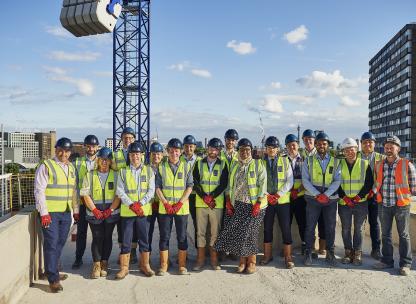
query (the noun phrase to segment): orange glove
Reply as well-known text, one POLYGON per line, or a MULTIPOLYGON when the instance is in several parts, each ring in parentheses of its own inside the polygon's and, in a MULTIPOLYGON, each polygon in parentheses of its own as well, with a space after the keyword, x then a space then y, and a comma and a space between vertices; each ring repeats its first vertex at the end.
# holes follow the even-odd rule
POLYGON ((101 211, 99 209, 95 208, 92 210, 92 214, 93 213, 95 218, 98 220, 99 220, 103 219, 103 215, 101 211))
POLYGON ((144 216, 144 214, 142 208, 142 204, 141 206, 140 202, 135 202, 129 206, 129 209, 133 211, 136 215, 140 217, 144 216))
POLYGON ((343 199, 347 206, 351 208, 355 207, 354 206, 354 202, 350 197, 346 196, 344 196, 343 199))
POLYGON ((183 205, 184 204, 180 201, 179 201, 172 206, 173 212, 175 214, 177 214, 182 207, 183 205))
POLYGON ((105 219, 109 218, 112 214, 111 208, 109 208, 107 209, 102 212, 103 216, 104 220, 105 219))
POLYGON ((324 194, 320 194, 316 196, 316 199, 319 203, 324 204, 328 203, 329 202, 329 198, 324 194))
POLYGON ((170 214, 174 214, 173 205, 170 205, 169 202, 165 202, 167 203, 163 203, 165 209, 167 214, 172 215, 170 214))
POLYGON ((257 217, 260 213, 260 208, 261 204, 260 202, 256 202, 252 207, 252 214, 251 212, 252 217, 257 217))
POLYGON ((360 196, 357 195, 351 199, 356 203, 359 203, 360 202, 362 198, 360 196))
POLYGON ((51 217, 48 213, 47 215, 41 216, 41 224, 43 228, 48 228, 51 223, 52 222, 51 217))

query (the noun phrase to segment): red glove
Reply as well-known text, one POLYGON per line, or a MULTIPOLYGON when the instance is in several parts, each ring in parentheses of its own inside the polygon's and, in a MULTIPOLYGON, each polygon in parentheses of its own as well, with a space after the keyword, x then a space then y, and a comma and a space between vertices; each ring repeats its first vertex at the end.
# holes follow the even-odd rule
POLYGON ((174 214, 173 205, 170 205, 169 202, 165 202, 167 203, 163 203, 165 209, 167 214, 172 215, 170 214, 174 214))
POLYGON ((130 210, 132 210, 136 215, 141 217, 145 215, 144 214, 142 208, 142 204, 141 206, 140 202, 135 202, 129 206, 130 210))
POLYGON ((103 215, 101 211, 99 209, 95 208, 92 210, 92 214, 93 213, 95 218, 98 220, 99 220, 103 219, 103 215))
POLYGON ((232 206, 231 201, 229 197, 227 197, 226 200, 226 212, 228 216, 233 216, 235 210, 234 209, 233 204, 232 206))
POLYGON ((291 200, 296 200, 298 197, 299 190, 297 189, 292 189, 290 195, 290 197, 293 199, 291 200))
POLYGON ((320 194, 316 196, 316 199, 319 203, 324 204, 328 203, 329 202, 329 198, 324 194, 320 194))
POLYGON ((47 215, 41 216, 41 224, 43 228, 48 228, 51 223, 52 222, 51 217, 48 213, 47 215))
POLYGON ((159 202, 155 201, 153 201, 152 204, 152 210, 154 211, 158 211, 159 207, 159 202))
POLYGON ((73 216, 74 222, 77 223, 79 221, 80 217, 79 213, 74 213, 73 216))
POLYGON ((348 196, 344 196, 343 199, 347 206, 351 208, 354 207, 354 201, 349 197, 348 196))
POLYGON ((176 214, 178 213, 181 208, 182 208, 183 204, 181 201, 179 201, 173 205, 173 213, 176 214))
POLYGON ((208 205, 210 204, 213 199, 214 198, 210 195, 205 195, 203 198, 204 203, 208 205))
POLYGON ((374 197, 374 193, 373 190, 370 190, 367 196, 368 199, 370 199, 374 197))
POLYGON ((351 199, 356 203, 359 203, 360 202, 362 198, 360 196, 357 195, 351 199))
POLYGON ((104 219, 105 219, 109 218, 112 214, 111 208, 107 208, 109 209, 104 210, 102 213, 104 219))
POLYGON ((278 202, 278 197, 277 193, 276 195, 271 194, 267 194, 267 200, 269 205, 273 206, 277 204, 278 202))
POLYGON ((252 217, 257 217, 260 213, 260 208, 261 204, 260 202, 256 202, 252 207, 252 217))

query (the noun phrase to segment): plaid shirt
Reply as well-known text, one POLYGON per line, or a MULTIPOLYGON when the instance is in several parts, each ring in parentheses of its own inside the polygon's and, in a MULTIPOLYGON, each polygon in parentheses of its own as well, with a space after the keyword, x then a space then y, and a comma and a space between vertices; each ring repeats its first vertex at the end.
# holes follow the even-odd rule
MULTIPOLYGON (((386 160, 383 168, 383 182, 381 192, 383 200, 382 204, 386 207, 391 207, 396 205, 397 197, 395 183, 395 172, 398 162, 400 160, 399 156, 390 166, 386 160)), ((408 180, 410 188, 412 195, 416 195, 416 171, 414 165, 409 161, 408 174, 408 180)))

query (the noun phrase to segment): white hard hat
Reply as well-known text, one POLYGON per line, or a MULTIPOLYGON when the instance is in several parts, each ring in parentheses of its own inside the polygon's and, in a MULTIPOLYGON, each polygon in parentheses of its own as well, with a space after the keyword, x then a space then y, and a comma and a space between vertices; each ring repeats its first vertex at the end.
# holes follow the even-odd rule
POLYGON ((344 139, 341 145, 341 149, 345 149, 351 147, 357 147, 358 149, 358 145, 357 143, 354 139, 350 138, 345 138, 347 139, 344 139))

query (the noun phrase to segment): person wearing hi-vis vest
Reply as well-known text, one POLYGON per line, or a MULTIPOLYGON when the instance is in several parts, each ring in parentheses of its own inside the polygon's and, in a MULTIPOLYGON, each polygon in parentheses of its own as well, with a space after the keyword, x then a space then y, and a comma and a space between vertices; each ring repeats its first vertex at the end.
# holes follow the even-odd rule
POLYGON ((306 246, 304 234, 305 234, 306 220, 306 202, 304 198, 304 188, 302 184, 302 173, 303 159, 299 152, 299 145, 297 136, 293 134, 288 134, 285 139, 286 151, 287 149, 287 155, 291 165, 293 174, 293 186, 290 192, 291 214, 290 221, 292 224, 293 216, 295 216, 298 227, 299 234, 301 241, 301 254, 304 255, 305 253, 306 246))
MULTIPOLYGON (((196 163, 201 157, 197 156, 195 152, 196 146, 196 141, 195 137, 191 135, 186 135, 183 140, 183 152, 180 158, 181 160, 186 161, 191 168, 191 172, 193 172, 193 169, 196 163)), ((190 213, 194 227, 194 234, 195 246, 197 249, 197 233, 196 210, 195 203, 196 199, 196 195, 193 190, 189 197, 189 203, 190 213)))
POLYGON ((293 185, 293 172, 287 157, 278 155, 280 143, 278 139, 274 136, 270 136, 265 140, 266 154, 262 162, 267 172, 267 198, 268 204, 264 218, 264 255, 260 263, 262 266, 268 264, 273 258, 272 248, 274 220, 277 215, 283 243, 283 252, 286 268, 290 269, 294 267, 291 251, 292 238, 290 221, 291 217, 290 198, 290 191, 293 185))
POLYGON ((335 257, 334 248, 338 194, 337 192, 340 185, 340 175, 339 160, 329 154, 329 137, 325 132, 319 132, 316 137, 316 142, 317 154, 307 157, 303 163, 302 174, 302 183, 305 189, 306 211, 306 221, 305 238, 306 246, 304 264, 308 266, 312 265, 312 256, 311 249, 314 242, 315 227, 322 212, 325 224, 326 250, 326 262, 331 266, 336 266, 337 262, 335 257))
POLYGON ((375 172, 376 179, 373 189, 376 199, 379 204, 379 209, 378 209, 381 227, 382 241, 382 256, 381 261, 372 266, 376 269, 383 269, 394 268, 392 236, 392 229, 393 219, 395 219, 399 240, 399 254, 400 258, 399 263, 399 274, 406 276, 410 274, 410 268, 412 264, 412 254, 409 230, 410 219, 411 197, 416 195, 416 173, 414 165, 408 159, 400 157, 401 141, 397 136, 387 135, 384 145, 384 150, 386 158, 376 163, 375 172))
MULTIPOLYGON (((371 192, 367 197, 368 207, 368 221, 370 229, 370 234, 372 246, 371 256, 376 260, 380 260, 381 256, 381 244, 380 227, 378 213, 378 204, 375 199, 371 192)), ((358 152, 358 156, 368 161, 370 166, 373 173, 373 177, 374 179, 375 164, 380 161, 385 157, 379 153, 374 151, 376 140, 375 136, 371 132, 367 131, 362 134, 361 139, 361 143, 362 151, 358 152)))
POLYGON ((112 236, 114 228, 120 217, 120 199, 116 196, 117 174, 112 168, 112 150, 106 147, 102 147, 97 154, 97 158, 96 169, 87 173, 84 179, 80 194, 83 198, 87 208, 86 215, 86 220, 88 221, 92 234, 92 241, 91 248, 93 260, 93 267, 91 273, 91 278, 96 279, 107 276, 108 268, 108 262, 112 249, 112 236))
POLYGON ((357 153, 358 145, 354 139, 350 138, 346 138, 341 144, 341 148, 346 158, 340 160, 341 178, 341 183, 338 192, 340 198, 338 211, 341 221, 343 244, 344 242, 345 255, 341 263, 346 264, 351 263, 356 266, 362 265, 362 241, 365 221, 368 213, 367 201, 366 197, 373 185, 373 178, 372 171, 367 160, 358 157, 357 153), (353 237, 351 237, 352 227, 354 228, 353 237))
POLYGON ((44 161, 36 170, 34 184, 34 192, 36 208, 40 215, 43 237, 43 251, 45 267, 45 271, 51 292, 61 292, 63 288, 60 281, 67 279, 67 274, 60 274, 58 268, 59 260, 69 232, 72 221, 71 216, 71 209, 73 209, 73 214, 74 220, 79 220, 79 206, 76 191, 76 183, 75 168, 69 161, 69 157, 71 153, 72 143, 70 139, 63 137, 56 142, 55 149, 55 157, 44 161))
POLYGON ((86 219, 86 207, 83 201, 83 199, 79 194, 79 192, 82 187, 84 178, 87 174, 89 172, 93 170, 95 165, 96 159, 96 154, 98 150, 99 143, 98 138, 94 135, 87 135, 84 140, 85 156, 76 158, 74 164, 76 170, 77 184, 77 191, 80 207, 80 214, 79 219, 77 222, 76 250, 75 255, 75 260, 72 266, 72 269, 79 269, 83 263, 82 259, 86 248, 87 235, 88 227, 88 223, 86 219))
POLYGON ((228 170, 226 164, 218 157, 223 146, 221 140, 217 138, 213 138, 208 141, 207 157, 197 161, 193 170, 194 186, 196 193, 196 206, 197 230, 197 260, 193 270, 198 271, 202 269, 205 265, 206 237, 207 229, 209 224, 210 229, 209 248, 211 265, 214 270, 220 270, 218 263, 217 253, 213 248, 219 232, 223 215, 224 203, 224 193, 228 184, 228 170))
POLYGON ((234 129, 228 129, 225 133, 224 137, 225 143, 225 149, 221 151, 220 155, 220 159, 227 164, 228 170, 231 168, 233 163, 237 161, 238 161, 238 154, 235 148, 237 144, 237 142, 239 138, 238 132, 234 129))
POLYGON ((140 263, 139 270, 149 277, 155 275, 149 264, 150 253, 149 238, 149 230, 152 212, 152 206, 151 202, 155 192, 155 177, 152 168, 148 165, 142 163, 143 155, 146 151, 140 142, 136 141, 129 145, 128 150, 128 167, 122 169, 118 172, 117 185, 117 194, 120 198, 122 203, 120 209, 121 222, 123 239, 120 257, 120 270, 115 277, 118 280, 123 279, 129 274, 129 266, 132 238, 133 240, 133 232, 136 231, 139 246, 140 258, 140 263))
POLYGON ((253 274, 256 270, 256 255, 258 252, 258 237, 260 226, 265 214, 267 205, 266 193, 267 189, 267 176, 266 169, 263 164, 262 160, 252 159, 252 153, 253 147, 251 141, 246 138, 242 138, 238 143, 238 161, 233 165, 229 174, 229 183, 226 192, 226 213, 229 218, 225 224, 223 229, 220 233, 214 246, 215 250, 229 253, 240 257, 239 265, 237 269, 237 273, 242 273, 253 274))
POLYGON ((168 267, 169 249, 169 244, 173 222, 175 223, 178 247, 178 264, 179 266, 178 273, 182 275, 187 274, 186 263, 186 259, 188 246, 187 239, 187 226, 189 211, 189 195, 191 194, 193 185, 193 178, 191 168, 186 162, 180 159, 181 152, 183 147, 182 142, 176 138, 172 138, 168 143, 167 147, 168 157, 160 163, 156 177, 156 193, 159 199, 159 221, 160 239, 159 243, 160 257, 160 267, 157 274, 161 276, 165 275, 168 267))

